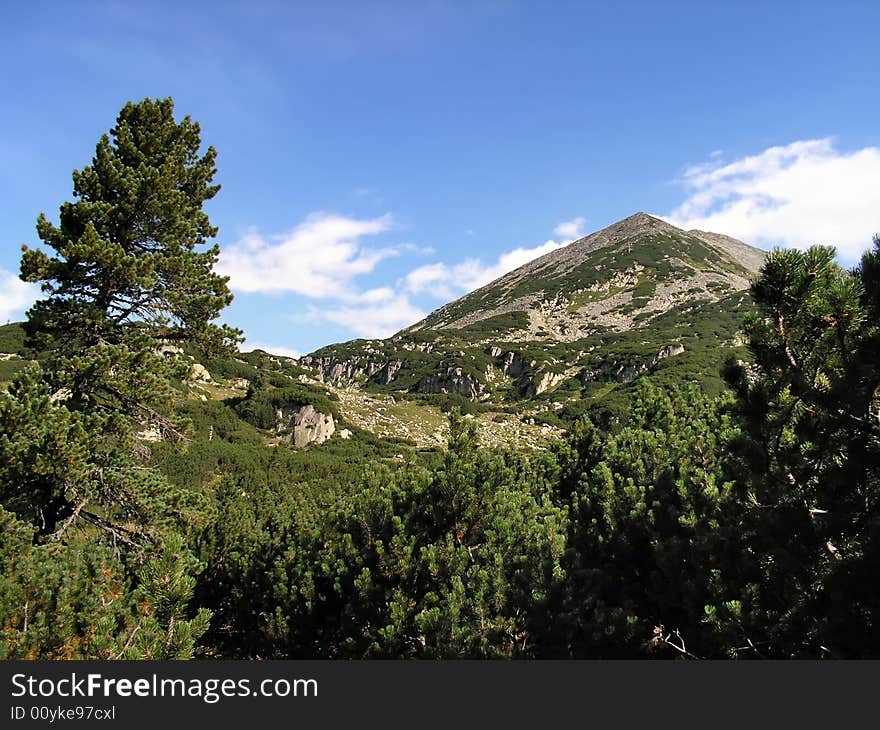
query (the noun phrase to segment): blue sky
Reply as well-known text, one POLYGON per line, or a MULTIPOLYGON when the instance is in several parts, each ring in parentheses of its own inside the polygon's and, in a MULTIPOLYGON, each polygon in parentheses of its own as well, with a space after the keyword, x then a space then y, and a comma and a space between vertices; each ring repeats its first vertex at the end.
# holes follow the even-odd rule
POLYGON ((410 2, 357 2, 213 3, 58 2, 5 3, 0 36, 0 154, 0 320, 19 319, 35 293, 15 280, 21 243, 35 244, 34 220, 41 210, 54 218, 60 203, 71 196, 70 172, 89 163, 97 140, 127 100, 173 96, 178 114, 189 114, 202 124, 204 142, 218 148, 220 194, 208 205, 236 297, 224 318, 245 330, 249 345, 306 352, 332 341, 389 334, 443 303, 542 252, 642 209, 680 224, 725 232, 761 246, 836 243, 843 263, 852 263, 880 228, 880 2, 777 3, 410 2))

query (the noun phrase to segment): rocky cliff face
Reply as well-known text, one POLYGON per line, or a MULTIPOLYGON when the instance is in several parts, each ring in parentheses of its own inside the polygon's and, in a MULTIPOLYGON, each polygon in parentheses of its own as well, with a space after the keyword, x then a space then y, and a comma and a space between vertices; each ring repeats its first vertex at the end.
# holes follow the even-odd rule
POLYGON ((486 392, 486 385, 471 374, 465 374, 461 367, 449 367, 444 374, 422 376, 416 388, 417 392, 425 394, 458 394, 463 395, 473 401, 479 400, 486 392))
POLYGON ((659 351, 642 362, 635 364, 631 363, 605 362, 597 369, 585 370, 582 377, 586 381, 602 379, 609 380, 619 383, 628 383, 655 367, 661 360, 683 354, 686 350, 681 344, 663 346, 659 351))
POLYGON ((360 385, 368 381, 372 381, 381 385, 387 385, 394 381, 397 372, 403 363, 399 360, 392 361, 380 359, 368 355, 344 359, 330 356, 324 357, 304 356, 299 362, 301 366, 314 370, 316 379, 320 382, 327 382, 336 385, 360 385))

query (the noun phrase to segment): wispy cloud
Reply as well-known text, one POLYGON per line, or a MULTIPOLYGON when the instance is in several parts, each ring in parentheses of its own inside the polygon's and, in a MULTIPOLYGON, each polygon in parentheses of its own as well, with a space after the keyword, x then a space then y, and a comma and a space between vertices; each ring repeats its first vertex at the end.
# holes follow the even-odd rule
POLYGON ((427 294, 439 299, 448 299, 475 290, 534 259, 558 249, 583 235, 582 229, 587 220, 583 217, 579 217, 559 224, 554 229, 555 234, 564 237, 563 241, 549 240, 539 246, 531 247, 519 247, 503 253, 493 262, 487 264, 473 257, 451 265, 441 262, 425 265, 412 270, 399 282, 405 292, 412 294, 427 294))
POLYGON ((383 288, 373 291, 373 296, 368 296, 370 292, 362 296, 360 302, 327 309, 310 308, 306 318, 314 322, 329 322, 346 328, 359 337, 370 338, 380 338, 389 336, 403 328, 424 318, 427 313, 412 303, 406 294, 383 288))
POLYGON ((587 221, 585 217, 578 217, 572 220, 563 222, 557 225, 554 229, 554 234, 568 240, 574 240, 584 236, 583 228, 587 221))
POLYGON ((390 230, 393 218, 388 214, 370 219, 359 219, 324 213, 313 213, 289 233, 267 238, 254 229, 236 243, 225 247, 221 252, 218 271, 230 277, 230 286, 234 291, 254 293, 294 292, 314 298, 354 296, 353 279, 372 272, 381 260, 400 253, 395 247, 371 248, 362 245, 361 239, 390 230))
MULTIPOLYGON (((435 262, 416 267, 390 285, 382 285, 363 290, 358 286, 359 278, 372 273, 383 258, 405 254, 423 256, 433 254, 435 249, 411 243, 375 248, 363 246, 363 239, 388 231, 392 225, 391 214, 364 220, 335 215, 315 213, 287 234, 267 238, 254 230, 221 252, 219 271, 229 276, 232 290, 247 293, 296 293, 325 303, 309 305, 305 315, 293 315, 290 320, 313 323, 331 323, 346 329, 356 336, 370 338, 386 337, 425 317, 427 313, 416 299, 433 307, 475 289, 536 258, 560 248, 581 235, 585 219, 578 218, 558 224, 554 230, 565 237, 563 241, 549 240, 535 247, 516 247, 487 262, 472 257, 455 263, 435 262)), ((248 340, 245 346, 285 354, 285 348, 248 340)))
POLYGON ((273 355, 295 358, 299 358, 302 354, 294 349, 284 346, 269 343, 259 340, 253 340, 246 338, 245 342, 238 348, 244 352, 255 350, 262 350, 273 355))
POLYGON ((8 321, 22 317, 27 309, 35 302, 39 295, 39 285, 23 282, 17 275, 0 268, 0 325, 8 321))
POLYGON ((446 299, 452 298, 461 287, 456 285, 455 268, 441 262, 437 262, 419 267, 408 272, 399 283, 404 290, 412 294, 421 294, 426 293, 434 297, 446 299))
POLYGON ((849 153, 837 150, 832 138, 797 141, 787 145, 771 147, 757 154, 726 163, 714 152, 709 161, 690 167, 685 171, 682 182, 688 192, 685 201, 664 217, 675 225, 688 229, 696 228, 728 234, 757 245, 803 248, 813 244, 836 245, 842 260, 852 264, 871 243, 871 236, 880 229, 880 147, 866 147, 849 153))
POLYGON ((519 247, 510 251, 503 253, 492 263, 484 263, 478 259, 467 259, 457 264, 434 263, 419 267, 409 272, 402 280, 404 290, 413 294, 426 293, 438 298, 445 299, 475 290, 528 262, 563 246, 569 243, 549 240, 542 245, 531 248, 519 247))

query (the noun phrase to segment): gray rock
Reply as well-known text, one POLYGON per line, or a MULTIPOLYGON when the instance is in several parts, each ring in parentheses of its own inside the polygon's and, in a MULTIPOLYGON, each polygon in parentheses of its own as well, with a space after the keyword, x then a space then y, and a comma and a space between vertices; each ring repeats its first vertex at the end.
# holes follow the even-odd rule
POLYGON ((506 352, 502 366, 503 374, 513 377, 520 377, 527 370, 528 366, 519 353, 513 352, 506 352))
POLYGON ((486 388, 484 384, 473 376, 464 373, 460 367, 449 367, 445 375, 427 375, 422 377, 416 388, 417 392, 428 394, 461 394, 475 401, 485 394, 486 388))
POLYGON ((330 438, 335 430, 335 423, 332 415, 319 412, 310 404, 301 407, 293 413, 290 423, 291 431, 290 440, 295 447, 302 448, 312 443, 321 444, 330 438))
POLYGON ((681 344, 665 345, 655 354, 642 363, 630 364, 610 362, 603 363, 597 370, 585 370, 582 376, 584 381, 594 380, 598 378, 612 380, 621 383, 629 383, 655 366, 659 362, 664 359, 685 353, 685 349, 681 344))

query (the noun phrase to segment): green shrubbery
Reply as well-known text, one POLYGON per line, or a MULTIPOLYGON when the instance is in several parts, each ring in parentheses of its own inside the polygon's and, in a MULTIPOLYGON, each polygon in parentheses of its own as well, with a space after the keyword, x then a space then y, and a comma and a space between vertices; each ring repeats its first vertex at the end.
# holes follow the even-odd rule
MULTIPOLYGON (((48 284, 47 298, 31 310, 26 329, 0 328, 0 350, 40 346, 41 361, 17 375, 0 404, 0 658, 377 657, 880 657, 880 503, 880 239, 853 272, 838 267, 829 248, 772 253, 752 289, 754 304, 739 294, 705 306, 679 308, 654 319, 651 333, 598 334, 572 346, 594 354, 589 366, 642 362, 664 344, 683 343, 686 351, 631 382, 569 380, 564 387, 570 398, 546 420, 571 426, 564 440, 545 453, 480 448, 473 423, 453 407, 482 408, 449 396, 450 434, 446 451, 421 450, 353 428, 350 437, 300 451, 271 438, 276 409, 308 404, 338 416, 335 400, 296 380, 297 367, 260 352, 235 355, 236 332, 210 323, 230 298, 224 281, 211 272, 218 251, 194 252, 214 232, 200 206, 213 195, 213 149, 200 158, 198 125, 174 122, 170 100, 125 106, 110 137, 101 139, 93 166, 75 174, 76 202, 65 204, 58 229, 41 216, 38 232, 53 254, 25 252, 24 276, 48 284), (248 395, 220 403, 180 399, 194 354, 225 378, 248 377, 248 395), (716 377, 724 350, 717 346, 744 322, 750 362, 730 358, 723 369, 728 391, 716 377), (156 354, 170 340, 182 343, 184 356, 156 354), (150 303, 138 314, 117 298, 150 303), (184 178, 171 182, 155 171, 166 167, 184 178), (125 163, 135 153, 146 161, 135 169, 125 163)), ((688 265, 718 264, 714 252, 686 238, 650 242, 625 254, 660 273, 671 263, 651 248, 675 246, 688 265)), ((520 347, 523 357, 556 367, 567 358, 560 345, 520 347)), ((489 355, 468 350, 454 356, 470 373, 485 369, 489 355)), ((415 351, 412 359, 428 372, 438 358, 415 351)))

